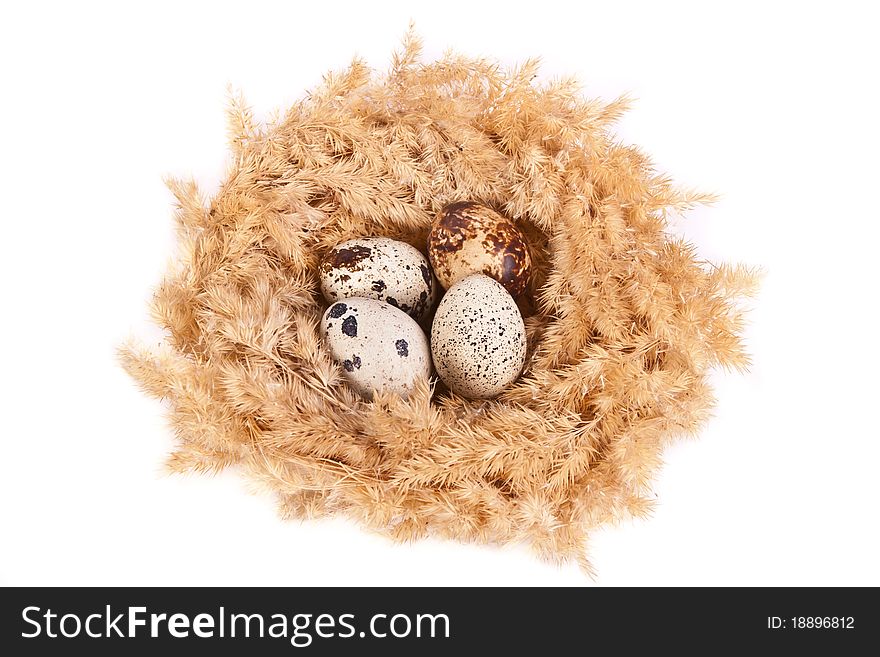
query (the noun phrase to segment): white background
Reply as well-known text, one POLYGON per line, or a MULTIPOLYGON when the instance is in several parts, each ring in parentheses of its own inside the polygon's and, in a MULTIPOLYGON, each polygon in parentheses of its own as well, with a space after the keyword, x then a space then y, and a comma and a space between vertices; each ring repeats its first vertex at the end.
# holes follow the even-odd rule
POLYGON ((156 342, 160 334, 148 322, 147 303, 174 252, 171 198, 160 180, 164 174, 194 175, 206 192, 214 192, 226 167, 224 108, 227 82, 242 89, 261 117, 297 99, 329 68, 341 68, 357 53, 382 70, 412 17, 425 40, 427 57, 437 57, 447 47, 512 63, 541 54, 546 76, 574 73, 585 83, 585 93, 609 99, 628 91, 640 99, 618 128, 621 138, 646 148, 660 167, 685 184, 723 193, 722 203, 690 214, 675 225, 710 260, 745 261, 768 271, 746 336, 756 364, 749 375, 717 373, 718 410, 699 438, 670 448, 656 489, 660 502, 654 518, 599 532, 591 544, 599 585, 880 585, 877 470, 880 466, 877 351, 878 127, 876 18, 869 2, 787 3, 443 2, 336 2, 90 3, 4 3, 0 13, 0 189, 2 312, 2 419, 0 423, 0 584, 507 585, 594 585, 575 568, 541 564, 522 548, 499 549, 433 541, 399 546, 343 520, 302 523, 278 520, 271 499, 253 492, 237 475, 167 477, 160 467, 173 442, 159 403, 144 397, 114 362, 114 347, 132 334, 156 342))

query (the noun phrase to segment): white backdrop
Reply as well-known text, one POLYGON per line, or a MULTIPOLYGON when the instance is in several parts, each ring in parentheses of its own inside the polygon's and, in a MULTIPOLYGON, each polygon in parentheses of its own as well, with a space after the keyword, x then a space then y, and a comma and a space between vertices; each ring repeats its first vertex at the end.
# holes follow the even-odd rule
POLYGON ((499 549, 433 541, 398 546, 342 520, 303 523, 279 521, 272 502, 231 473, 213 478, 164 476, 160 464, 173 443, 160 404, 144 397, 114 362, 114 346, 131 335, 158 341, 147 315, 147 302, 173 254, 172 206, 161 176, 193 174, 206 192, 214 192, 225 170, 225 85, 240 87, 262 118, 297 99, 328 69, 343 67, 355 53, 383 69, 412 17, 425 40, 427 58, 449 47, 513 64, 531 55, 542 55, 545 75, 577 73, 589 94, 609 99, 628 91, 640 100, 618 128, 621 139, 640 145, 681 183, 724 194, 719 205, 691 213, 674 225, 710 260, 744 261, 768 271, 746 336, 756 364, 749 375, 717 373, 717 413, 699 437, 671 448, 655 488, 660 502, 653 519, 601 531, 591 545, 600 585, 880 584, 878 510, 877 344, 878 126, 876 19, 868 2, 788 3, 476 2, 340 2, 84 3, 4 3, 0 10, 2 251, 2 454, 0 462, 0 584, 220 585, 453 584, 592 585, 576 568, 541 564, 524 549, 499 549))

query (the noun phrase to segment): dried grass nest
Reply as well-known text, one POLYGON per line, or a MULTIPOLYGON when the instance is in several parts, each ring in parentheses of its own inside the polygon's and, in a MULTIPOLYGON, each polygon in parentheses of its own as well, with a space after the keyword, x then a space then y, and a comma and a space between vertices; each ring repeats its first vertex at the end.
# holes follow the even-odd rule
POLYGON ((527 542, 544 559, 577 561, 591 573, 585 546, 590 531, 602 524, 649 513, 654 499, 649 485, 666 443, 697 431, 714 401, 706 377, 713 366, 743 369, 749 363, 741 345, 742 297, 753 292, 757 276, 747 267, 701 263, 690 245, 667 234, 667 216, 712 198, 678 189, 637 148, 619 143, 608 129, 628 106, 626 97, 607 103, 584 99, 572 78, 536 84, 536 60, 507 71, 494 62, 448 54, 436 62, 422 63, 420 41, 410 30, 386 74, 376 74, 357 58, 346 71, 328 74, 319 88, 265 125, 258 125, 239 96, 230 101, 231 167, 216 196, 206 203, 193 182, 169 181, 176 198, 181 257, 158 288, 152 306, 155 319, 167 332, 167 344, 155 350, 130 344, 120 349, 124 367, 150 395, 167 400, 178 444, 169 459, 170 470, 213 472, 234 465, 274 490, 284 516, 305 518, 340 512, 400 541, 432 535, 483 543, 527 542), (517 222, 529 238, 535 273, 522 305, 530 349, 522 377, 494 401, 467 400, 424 383, 406 400, 387 395, 365 402, 348 388, 317 333, 324 306, 316 270, 323 254, 336 243, 359 236, 389 236, 407 241, 424 251, 428 226, 442 204, 464 199, 486 202, 517 222))

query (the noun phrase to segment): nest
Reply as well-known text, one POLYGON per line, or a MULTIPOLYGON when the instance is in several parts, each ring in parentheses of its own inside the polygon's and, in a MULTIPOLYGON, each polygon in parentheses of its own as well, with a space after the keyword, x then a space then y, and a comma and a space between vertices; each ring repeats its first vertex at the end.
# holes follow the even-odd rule
POLYGON ((508 71, 492 61, 449 54, 429 64, 421 60, 419 40, 410 31, 388 71, 379 75, 358 59, 267 124, 257 124, 240 96, 229 102, 231 167, 215 196, 207 202, 192 181, 168 181, 176 200, 181 256, 156 291, 151 310, 168 337, 158 350, 129 345, 121 349, 122 364, 148 393, 166 400, 178 443, 168 462, 171 470, 213 472, 234 465, 273 490, 287 518, 341 514, 404 542, 430 535, 483 543, 527 542, 544 558, 560 561, 575 559, 589 571, 585 545, 590 531, 602 524, 649 513, 654 497, 649 484, 668 442, 699 429, 714 400, 706 377, 713 366, 744 368, 741 297, 754 289, 755 275, 746 267, 701 263, 690 245, 666 233, 668 217, 712 198, 676 188, 638 149, 617 142, 609 128, 628 106, 626 97, 609 103, 585 99, 572 78, 536 83, 536 60, 508 71), (360 236, 389 236, 425 249, 428 227, 442 204, 459 200, 486 202, 517 222, 528 238, 535 272, 521 303, 530 347, 523 375, 494 401, 467 400, 424 381, 407 400, 387 394, 366 402, 351 391, 319 336, 318 325, 324 307, 316 273, 322 255, 337 243, 360 236))

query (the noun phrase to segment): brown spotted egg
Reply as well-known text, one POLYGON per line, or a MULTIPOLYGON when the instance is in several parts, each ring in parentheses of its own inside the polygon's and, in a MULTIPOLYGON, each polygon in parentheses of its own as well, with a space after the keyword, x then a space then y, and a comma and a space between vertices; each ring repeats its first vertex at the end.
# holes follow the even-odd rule
POLYGON ((430 347, 426 336, 415 320, 401 310, 379 300, 364 298, 346 298, 331 304, 323 315, 321 329, 334 359, 340 364, 349 383, 357 392, 370 400, 374 392, 393 392, 406 397, 417 381, 431 375, 430 347))
POLYGON ((432 307, 436 296, 437 285, 425 256, 410 244, 388 238, 372 237, 351 240, 338 245, 328 252, 319 267, 321 291, 329 304, 343 298, 360 297, 376 299, 396 306, 418 321, 424 319, 432 307))
POLYGON ((531 260, 525 237, 514 224, 488 206, 474 202, 456 202, 443 207, 432 224, 428 240, 428 255, 435 274, 444 288, 448 289, 458 281, 471 274, 483 273, 500 282, 510 294, 516 297, 524 292, 528 284, 531 266, 531 260))
POLYGON ((442 298, 433 321, 431 336, 431 349, 436 372, 450 389, 466 398, 492 398, 501 392, 518 377, 524 365, 526 354, 526 337, 523 319, 514 300, 501 284, 484 274, 472 274, 453 285, 442 298))

